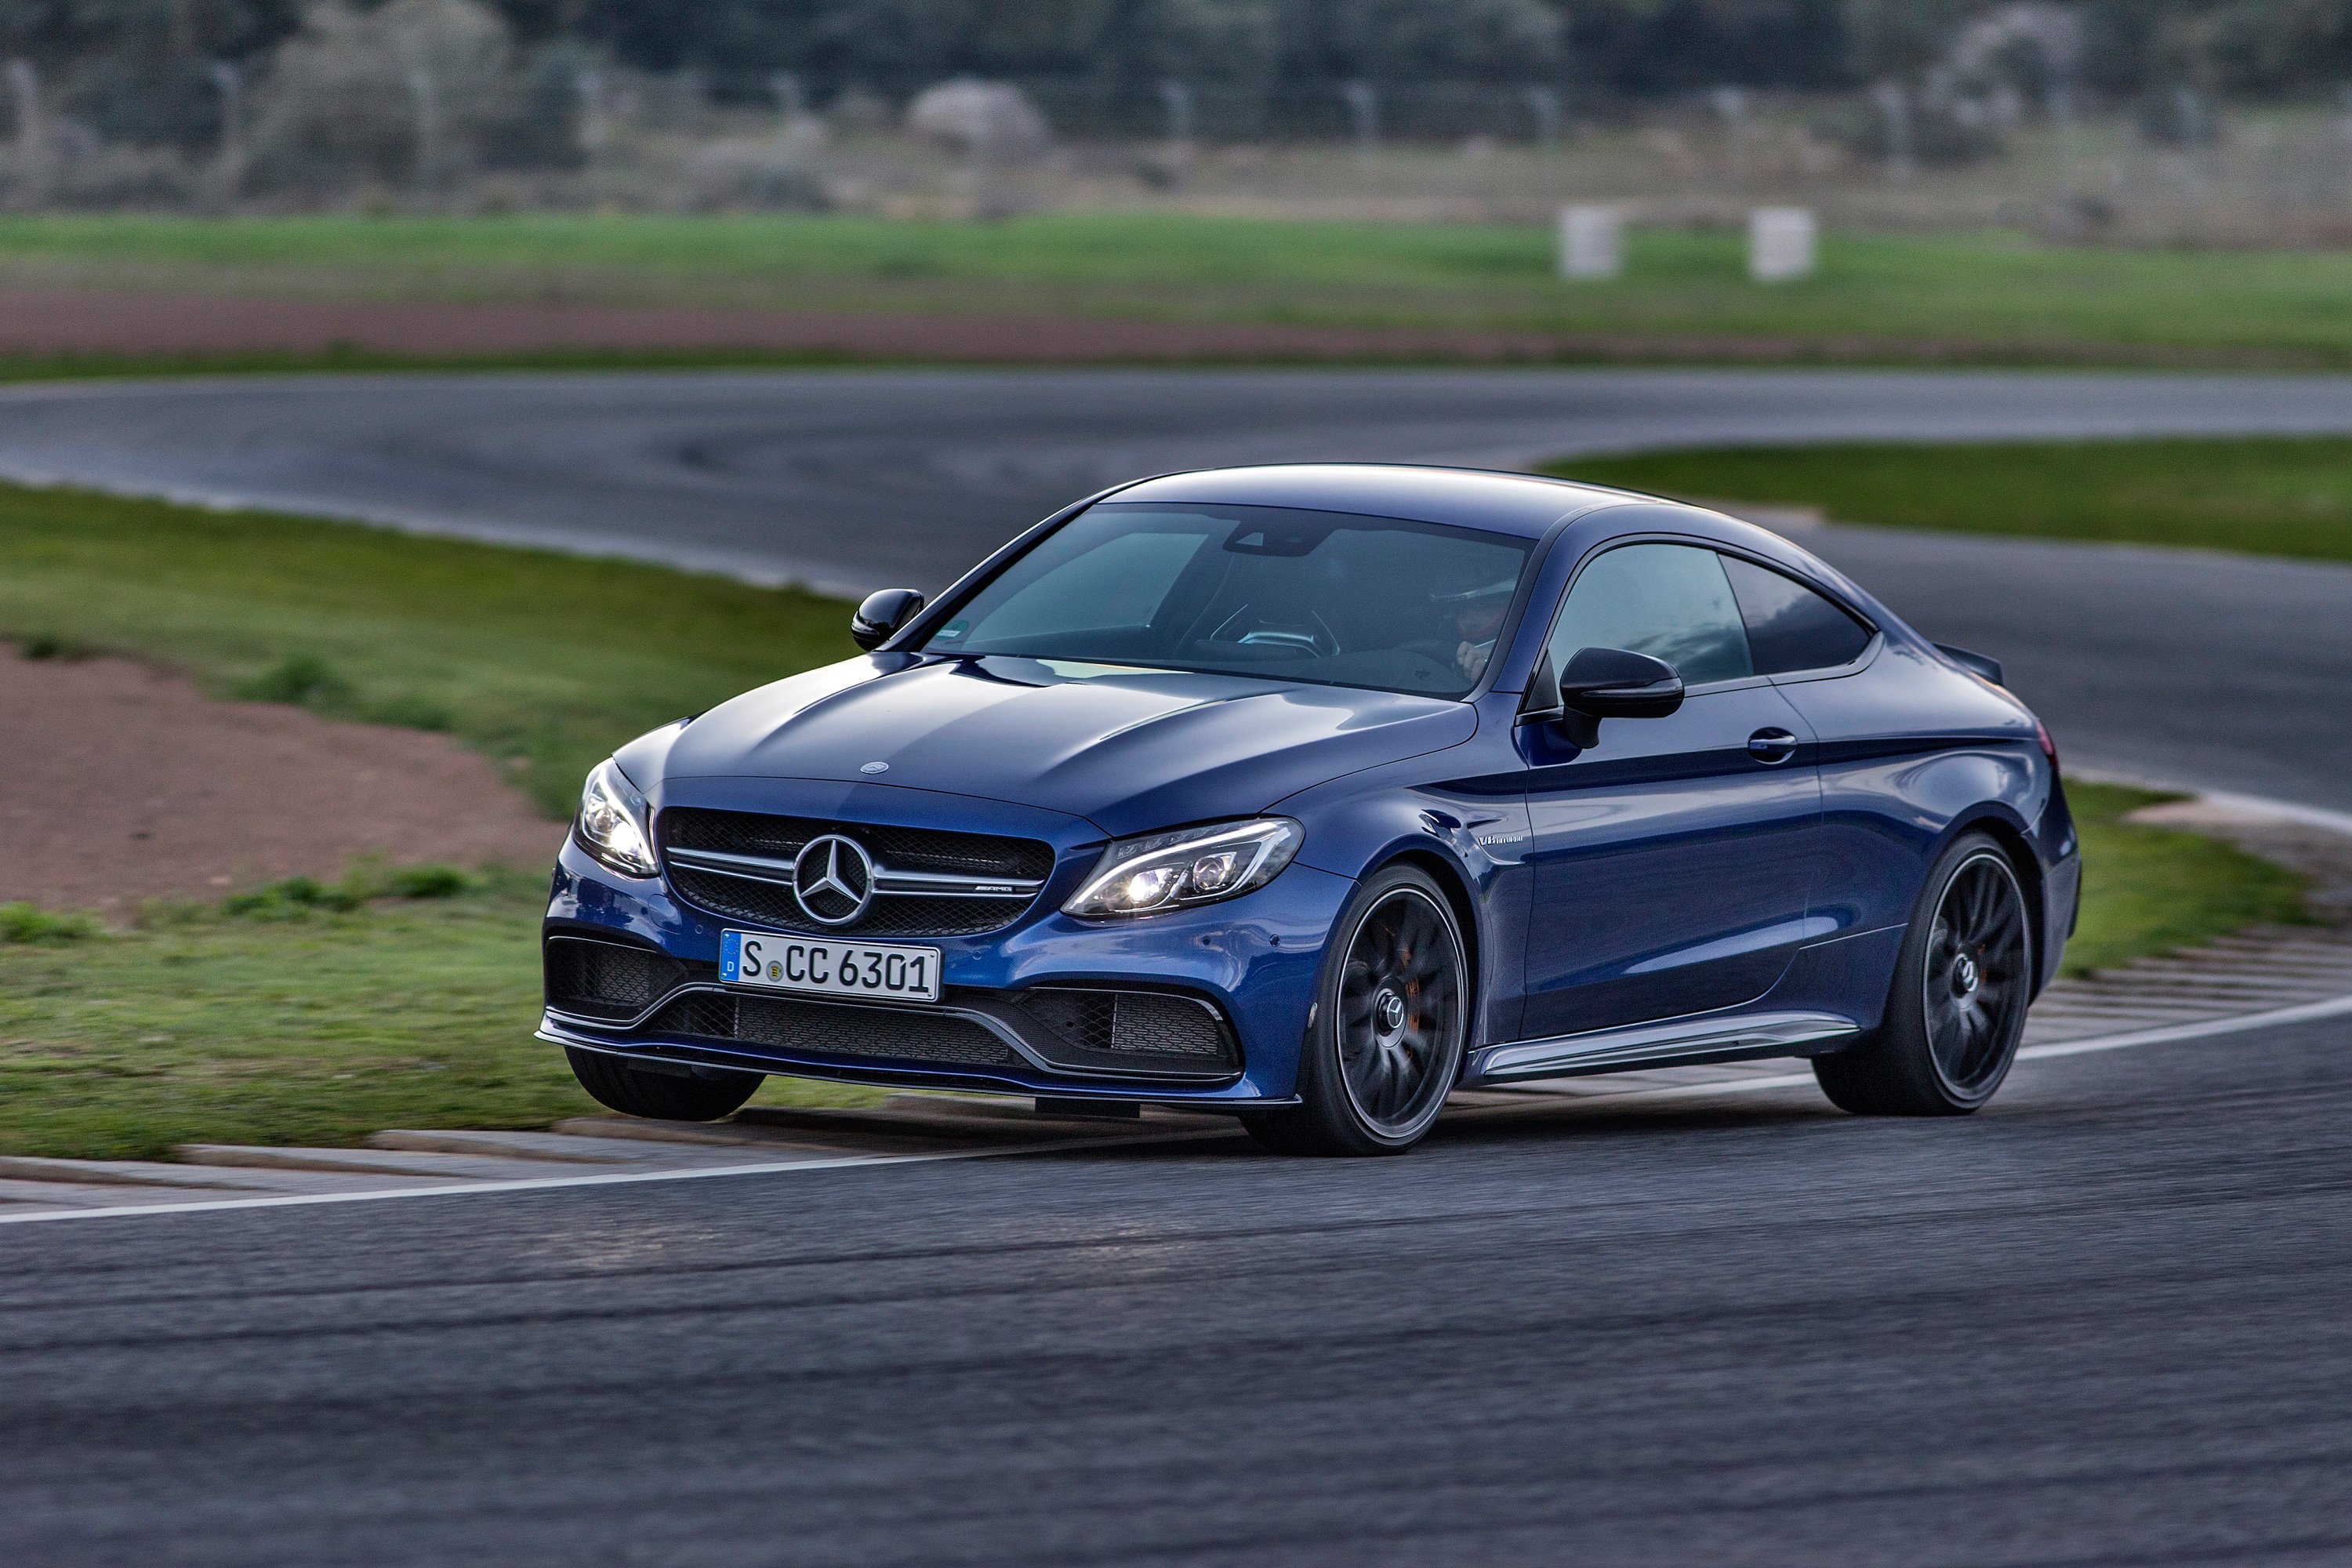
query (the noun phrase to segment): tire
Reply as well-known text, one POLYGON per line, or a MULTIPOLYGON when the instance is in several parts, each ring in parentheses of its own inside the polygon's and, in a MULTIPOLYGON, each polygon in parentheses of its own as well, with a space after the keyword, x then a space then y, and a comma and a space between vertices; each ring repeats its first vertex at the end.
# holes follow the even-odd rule
POLYGON ((1430 877, 1410 867, 1394 865, 1366 879, 1335 923, 1300 1063, 1298 1106, 1244 1114, 1244 1124, 1262 1146, 1286 1154, 1370 1155, 1402 1153, 1424 1137, 1460 1074, 1468 1030, 1471 990, 1461 931, 1450 902, 1430 877))
POLYGON ((2023 890, 2009 855, 1988 835, 1969 832, 1954 842, 1932 867, 1901 948, 1881 1026, 1861 1043, 1812 1062, 1817 1080, 1832 1102, 1851 1113, 1872 1115, 1939 1116, 1970 1114, 1990 1100, 2013 1063, 2033 988, 2034 942, 2023 890))
POLYGON ((759 1087, 765 1075, 754 1072, 698 1067, 677 1076, 647 1070, 614 1055, 566 1047, 567 1058, 581 1086, 601 1104, 623 1114, 653 1120, 701 1122, 720 1120, 739 1109, 759 1087))

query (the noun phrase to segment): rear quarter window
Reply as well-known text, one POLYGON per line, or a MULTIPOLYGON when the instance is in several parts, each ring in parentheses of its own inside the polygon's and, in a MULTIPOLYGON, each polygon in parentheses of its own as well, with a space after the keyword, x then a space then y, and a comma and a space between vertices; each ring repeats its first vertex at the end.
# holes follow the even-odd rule
POLYGON ((1724 564, 1745 624, 1755 673, 1768 675, 1837 668, 1852 662, 1867 647, 1874 634, 1870 628, 1830 599, 1785 574, 1736 557, 1724 557, 1724 564))

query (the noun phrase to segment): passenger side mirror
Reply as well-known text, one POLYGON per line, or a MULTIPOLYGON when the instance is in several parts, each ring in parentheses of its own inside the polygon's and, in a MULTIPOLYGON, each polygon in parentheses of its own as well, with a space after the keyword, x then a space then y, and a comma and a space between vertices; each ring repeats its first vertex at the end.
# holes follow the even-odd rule
POLYGON ((851 637, 863 649, 870 651, 881 646, 916 616, 927 603, 921 592, 908 588, 881 590, 867 596, 854 613, 851 624, 851 637))
POLYGON ((1519 723, 1559 723, 1572 743, 1582 748, 1594 744, 1601 719, 1665 717, 1679 710, 1685 691, 1680 677, 1672 666, 1653 657, 1623 649, 1587 647, 1578 650, 1555 677, 1547 658, 1540 661, 1518 715, 1519 723))

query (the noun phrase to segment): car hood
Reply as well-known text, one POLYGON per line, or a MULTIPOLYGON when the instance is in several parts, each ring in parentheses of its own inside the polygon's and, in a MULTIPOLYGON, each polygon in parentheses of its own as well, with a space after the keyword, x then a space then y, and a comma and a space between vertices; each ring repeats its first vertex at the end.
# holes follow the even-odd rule
POLYGON ((878 654, 793 677, 734 699, 675 731, 658 772, 664 779, 768 777, 872 783, 986 797, 1085 817, 1112 837, 1261 811, 1298 790, 1349 773, 1460 743, 1475 731, 1475 712, 1461 701, 1249 679, 1002 658, 948 661, 878 654))

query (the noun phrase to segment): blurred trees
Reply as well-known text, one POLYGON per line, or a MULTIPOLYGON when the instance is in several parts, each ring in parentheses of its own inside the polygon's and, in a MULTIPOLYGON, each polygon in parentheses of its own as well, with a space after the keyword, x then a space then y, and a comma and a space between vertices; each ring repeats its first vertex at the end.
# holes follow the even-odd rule
POLYGON ((511 42, 505 20, 476 0, 395 0, 364 12, 341 0, 323 0, 308 10, 298 31, 278 45, 257 100, 249 175, 263 185, 335 187, 358 175, 435 189, 457 174, 490 160, 498 140, 523 102, 510 89, 511 42))
MULTIPOLYGON (((956 75, 1079 80, 1150 94, 1163 80, 1321 90, 1352 79, 1389 85, 1444 79, 1654 95, 1731 84, 1809 89, 1856 88, 1946 70, 1958 42, 2001 12, 2063 15, 2078 43, 2078 85, 2116 96, 2329 90, 2352 82, 2352 0, 461 0, 496 24, 509 76, 554 103, 587 60, 657 72, 690 69, 720 96, 765 100, 778 71, 793 73, 814 102, 854 86, 900 97, 956 75)), ((415 31, 418 0, 0 0, 0 58, 30 62, 48 106, 110 141, 201 148, 219 140, 224 102, 276 65, 305 73, 314 98, 334 73, 328 57, 384 29, 415 31), (405 24, 376 19, 404 6, 405 24)), ((370 101, 394 90, 384 68, 351 90, 370 101)), ((486 133, 452 123, 451 148, 486 133)))

